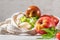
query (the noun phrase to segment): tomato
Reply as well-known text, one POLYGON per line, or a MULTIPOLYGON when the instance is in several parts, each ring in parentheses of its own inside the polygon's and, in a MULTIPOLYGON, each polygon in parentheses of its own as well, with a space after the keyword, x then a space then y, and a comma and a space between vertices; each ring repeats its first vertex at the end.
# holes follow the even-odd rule
POLYGON ((27 10, 25 15, 27 16, 25 17, 34 17, 35 16, 40 17, 41 16, 41 12, 39 8, 38 7, 33 5, 34 6, 30 6, 27 10))
POLYGON ((56 28, 54 27, 58 24, 59 20, 55 17, 50 15, 44 15, 40 17, 37 21, 35 27, 36 27, 36 31, 41 34, 42 34, 46 33, 40 29, 46 28, 50 28, 52 27, 56 28))
POLYGON ((55 25, 54 21, 52 21, 50 16, 41 16, 43 17, 39 18, 37 22, 42 26, 44 26, 44 28, 48 28, 54 26, 55 26, 55 25))
POLYGON ((51 22, 56 26, 57 26, 57 25, 59 21, 59 19, 52 15, 44 15, 40 17, 43 17, 43 20, 45 16, 46 17, 50 18, 51 21, 49 22, 51 22), (54 22, 55 23, 53 23, 53 22, 54 22))
POLYGON ((59 40, 60 40, 60 33, 59 31, 56 35, 56 38, 59 40))
POLYGON ((51 20, 55 23, 55 27, 57 25, 59 21, 58 18, 57 18, 53 16, 51 16, 51 20))

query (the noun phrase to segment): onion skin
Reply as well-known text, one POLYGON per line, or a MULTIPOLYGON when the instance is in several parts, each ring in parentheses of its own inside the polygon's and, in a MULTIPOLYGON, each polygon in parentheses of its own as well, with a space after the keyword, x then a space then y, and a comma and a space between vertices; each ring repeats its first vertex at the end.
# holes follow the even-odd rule
POLYGON ((26 13, 26 17, 30 17, 36 16, 40 17, 41 16, 41 12, 39 8, 36 6, 31 6, 27 9, 26 13), (31 13, 31 16, 30 15, 31 13))

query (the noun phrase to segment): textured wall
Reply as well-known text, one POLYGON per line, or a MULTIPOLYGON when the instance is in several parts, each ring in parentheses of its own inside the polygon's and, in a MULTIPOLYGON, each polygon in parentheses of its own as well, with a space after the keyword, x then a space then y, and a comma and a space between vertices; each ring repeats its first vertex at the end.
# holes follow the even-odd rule
POLYGON ((41 9, 42 13, 46 13, 55 14, 53 15, 59 16, 60 10, 59 11, 60 5, 59 7, 60 1, 58 0, 0 0, 0 21, 2 21, 11 16, 13 13, 21 11, 27 11, 25 10, 29 7, 28 6, 32 5, 36 5, 41 9), (56 11, 57 11, 57 12, 56 13, 56 11))

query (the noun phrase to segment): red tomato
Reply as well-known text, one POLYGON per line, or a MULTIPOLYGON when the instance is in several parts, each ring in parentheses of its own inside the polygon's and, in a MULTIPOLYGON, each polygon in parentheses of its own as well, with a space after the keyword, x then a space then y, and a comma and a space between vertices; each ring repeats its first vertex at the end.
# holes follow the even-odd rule
POLYGON ((42 25, 46 28, 48 28, 52 26, 55 26, 55 24, 53 20, 51 20, 51 17, 46 15, 42 16, 42 17, 38 19, 38 24, 39 22, 41 26, 42 25))
POLYGON ((40 30, 44 28, 49 28, 53 26, 55 27, 58 23, 59 21, 56 17, 49 15, 44 15, 40 17, 37 21, 35 26, 36 28, 37 33, 44 34, 47 32, 40 30))
POLYGON ((59 40, 60 40, 60 33, 59 31, 56 35, 56 38, 59 40))
POLYGON ((59 21, 58 18, 57 18, 53 16, 51 16, 51 20, 54 21, 56 27, 56 25, 57 25, 59 21))
POLYGON ((52 15, 44 15, 40 17, 48 17, 54 25, 57 26, 57 25, 59 21, 59 19, 52 15), (53 22, 54 22, 55 23, 53 23, 53 22))

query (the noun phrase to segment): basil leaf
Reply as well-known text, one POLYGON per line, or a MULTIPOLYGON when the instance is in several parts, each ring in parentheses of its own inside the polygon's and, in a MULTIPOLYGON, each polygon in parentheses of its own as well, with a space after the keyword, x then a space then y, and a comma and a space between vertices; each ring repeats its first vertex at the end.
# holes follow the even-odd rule
POLYGON ((42 35, 42 38, 53 38, 55 35, 57 31, 54 27, 50 27, 52 28, 44 28, 43 30, 47 32, 47 34, 42 35))

